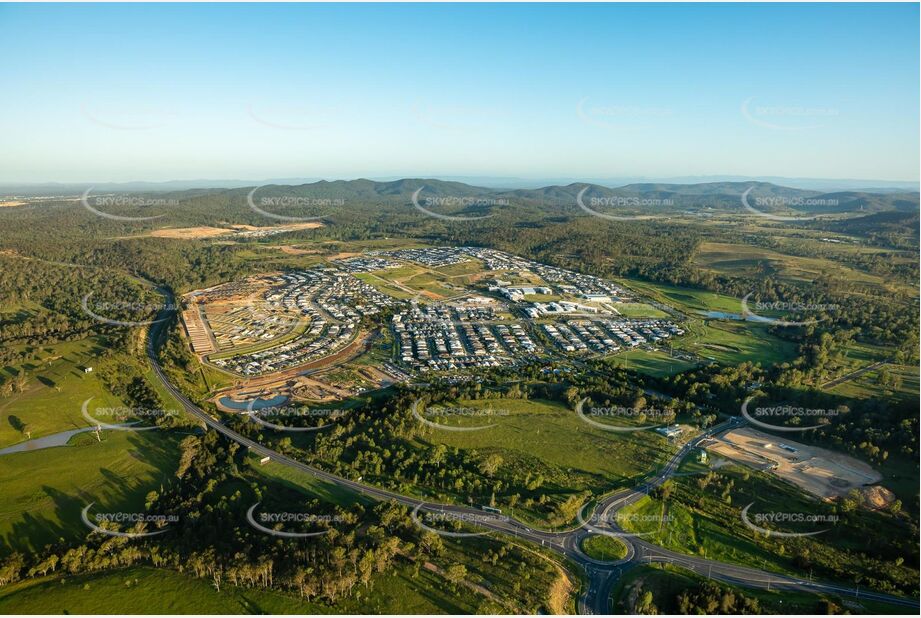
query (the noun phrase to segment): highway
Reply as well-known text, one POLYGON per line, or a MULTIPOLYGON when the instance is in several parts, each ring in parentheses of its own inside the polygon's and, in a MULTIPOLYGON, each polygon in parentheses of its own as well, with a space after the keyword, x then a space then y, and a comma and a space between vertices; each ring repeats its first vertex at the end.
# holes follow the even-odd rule
POLYGON ((567 531, 553 532, 534 529, 510 517, 503 516, 487 519, 488 513, 476 508, 447 504, 432 503, 336 475, 314 467, 281 454, 229 428, 193 403, 168 380, 159 363, 156 352, 166 320, 174 305, 172 293, 161 289, 168 298, 166 307, 149 329, 147 353, 153 371, 164 387, 184 408, 188 413, 219 433, 261 455, 330 483, 376 500, 397 502, 413 509, 417 507, 429 513, 442 513, 475 520, 477 525, 491 531, 503 533, 555 551, 583 568, 586 574, 586 586, 577 603, 579 614, 613 614, 610 599, 612 591, 623 572, 636 566, 655 562, 676 564, 713 579, 745 587, 822 592, 888 602, 914 607, 920 606, 918 600, 849 588, 832 584, 815 582, 677 553, 654 545, 637 536, 624 533, 616 523, 616 512, 635 502, 673 475, 685 457, 704 440, 744 423, 743 419, 735 417, 703 432, 682 446, 655 475, 634 488, 617 491, 599 501, 584 525, 567 531), (606 534, 617 537, 627 546, 627 554, 621 561, 603 562, 590 558, 579 548, 583 538, 594 534, 606 534))

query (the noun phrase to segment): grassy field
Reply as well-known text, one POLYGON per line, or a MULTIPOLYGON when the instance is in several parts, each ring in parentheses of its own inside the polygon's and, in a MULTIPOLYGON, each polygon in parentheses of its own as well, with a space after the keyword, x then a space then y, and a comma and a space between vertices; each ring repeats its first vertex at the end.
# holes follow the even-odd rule
MULTIPOLYGON (((772 277, 793 282, 810 282, 820 278, 835 278, 875 288, 879 291, 893 291, 917 293, 917 289, 911 286, 894 282, 883 277, 850 267, 834 260, 818 257, 803 257, 785 254, 765 248, 741 244, 705 242, 701 244, 698 252, 694 258, 694 263, 701 268, 722 274, 737 277, 758 276, 760 264, 768 264, 773 272, 772 277)), ((836 247, 832 251, 825 242, 822 249, 830 252, 847 250, 836 247)))
POLYGON ((671 357, 666 351, 651 351, 643 349, 633 349, 610 356, 605 361, 612 365, 636 371, 655 377, 668 376, 688 370, 698 365, 685 360, 671 357))
POLYGON ((209 581, 162 569, 139 567, 99 574, 31 581, 3 588, 0 592, 0 614, 38 614, 57 613, 80 614, 249 614, 421 614, 474 613, 477 598, 467 595, 451 595, 440 576, 423 571, 415 579, 407 567, 376 577, 374 587, 369 590, 359 589, 357 595, 346 599, 334 606, 304 600, 296 596, 266 590, 239 588, 225 584, 218 592, 209 581))
POLYGON ((80 517, 80 510, 90 502, 109 509, 124 508, 143 509, 145 495, 174 471, 178 457, 178 443, 183 435, 154 430, 142 432, 108 431, 102 433, 103 441, 98 443, 91 434, 83 434, 71 440, 80 446, 67 446, 0 456, 0 537, 3 547, 21 550, 36 550, 61 537, 71 539, 84 537, 88 532, 80 517))
MULTIPOLYGON (((670 565, 649 565, 635 568, 624 574, 613 591, 612 598, 615 610, 621 613, 628 613, 632 608, 629 599, 636 596, 638 590, 652 592, 653 602, 661 614, 679 614, 677 597, 682 591, 699 587, 707 579, 688 570, 670 565)), ((858 601, 849 598, 845 600, 834 596, 775 590, 771 591, 737 587, 721 583, 719 584, 749 598, 757 599, 762 613, 787 615, 825 613, 827 607, 823 601, 827 599, 853 613, 868 614, 913 614, 910 608, 862 600, 858 601)))
POLYGON ((617 539, 609 536, 601 535, 594 535, 585 538, 581 544, 582 550, 589 556, 595 559, 610 561, 618 560, 624 558, 627 554, 627 548, 624 543, 617 539))
POLYGON ((380 273, 386 271, 379 271, 376 273, 360 273, 354 274, 357 278, 374 287, 381 292, 395 298, 404 300, 412 298, 417 294, 407 291, 390 282, 386 279, 380 276, 380 273))
POLYGON ((626 286, 665 304, 674 306, 680 310, 689 313, 694 313, 710 311, 720 311, 730 313, 739 313, 741 309, 741 300, 733 297, 707 291, 636 280, 625 280, 621 282, 626 286))
POLYGON ((768 332, 767 327, 749 322, 708 320, 702 321, 690 321, 686 328, 686 335, 672 339, 673 348, 688 351, 706 359, 729 365, 736 365, 745 361, 759 363, 763 366, 789 361, 796 357, 796 347, 794 343, 779 339, 768 332))
POLYGON ((449 278, 458 277, 475 274, 481 272, 484 268, 482 261, 471 258, 469 260, 437 268, 433 270, 449 278))
MULTIPOLYGON (((492 416, 469 416, 446 419, 431 417, 427 419, 451 426, 471 426, 496 425, 484 430, 461 432, 433 429, 427 435, 427 441, 470 451, 475 450, 482 456, 498 453, 504 460, 504 475, 523 476, 540 473, 545 477, 547 491, 563 496, 587 490, 599 494, 630 484, 633 480, 650 472, 666 459, 672 449, 663 437, 650 431, 623 433, 604 431, 584 422, 571 410, 558 403, 538 400, 498 399, 490 400, 459 401, 456 405, 467 408, 491 408, 497 413, 492 416)), ((532 517, 532 513, 522 510, 519 514, 523 517, 532 517)))
POLYGON ((1 371, 8 380, 21 371, 27 372, 28 380, 25 390, 0 400, 0 447, 25 441, 28 437, 16 427, 27 424, 33 439, 67 430, 90 426, 81 413, 82 403, 92 397, 91 407, 123 405, 118 399, 107 393, 95 374, 83 372, 83 367, 96 365, 95 361, 101 349, 97 338, 90 339, 32 348, 32 358, 18 365, 3 367, 1 371))

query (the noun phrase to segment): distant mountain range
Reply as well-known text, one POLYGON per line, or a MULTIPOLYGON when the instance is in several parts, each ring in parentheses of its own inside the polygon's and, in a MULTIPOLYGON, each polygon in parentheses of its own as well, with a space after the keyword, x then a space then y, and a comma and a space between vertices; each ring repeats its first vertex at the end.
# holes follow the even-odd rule
MULTIPOLYGON (((255 189, 259 200, 270 197, 297 197, 341 200, 347 208, 350 203, 363 205, 409 203, 418 190, 419 201, 434 209, 452 213, 471 209, 482 212, 496 205, 551 208, 557 206, 574 207, 580 194, 584 205, 600 212, 637 212, 646 214, 688 212, 711 213, 744 211, 747 206, 766 213, 856 213, 899 212, 916 213, 919 209, 919 193, 891 189, 829 192, 789 187, 761 181, 730 182, 726 181, 690 184, 666 183, 636 183, 615 187, 592 183, 574 183, 533 188, 499 189, 440 179, 405 178, 387 181, 365 179, 328 181, 324 180, 308 183, 268 183, 257 186, 177 188, 171 183, 100 184, 93 188, 93 194, 129 192, 168 194, 180 198, 192 198, 205 195, 220 195, 243 199, 255 189)), ((32 187, 32 191, 19 195, 80 195, 87 186, 55 185, 54 189, 48 186, 32 187)))
MULTIPOLYGON (((647 178, 639 177, 578 178, 564 177, 531 178, 472 176, 438 176, 441 180, 494 189, 536 189, 549 186, 563 186, 579 182, 613 188, 646 185, 698 185, 703 186, 723 183, 752 182, 768 183, 798 189, 828 192, 841 191, 854 191, 875 193, 919 191, 919 182, 860 179, 831 179, 809 178, 721 176, 694 176, 647 178)), ((267 184, 288 185, 300 185, 332 180, 317 177, 293 177, 257 180, 227 179, 199 179, 166 181, 100 182, 70 182, 64 183, 46 182, 30 183, 0 182, 0 194, 45 195, 79 194, 91 186, 103 191, 151 192, 158 191, 180 191, 194 189, 226 189, 250 187, 267 184)), ((403 180, 403 177, 384 177, 371 180, 384 183, 403 180)))
MULTIPOLYGON (((350 181, 325 181, 293 186, 269 185, 258 188, 258 197, 297 195, 301 197, 342 199, 345 203, 408 203, 419 189, 418 201, 435 209, 442 203, 450 211, 453 201, 438 198, 464 198, 473 203, 468 207, 480 211, 504 204, 551 207, 558 206, 573 207, 581 194, 584 205, 601 212, 621 210, 644 213, 696 211, 740 212, 746 203, 760 211, 771 213, 871 213, 888 211, 917 212, 919 208, 919 192, 877 192, 843 191, 830 193, 792 188, 764 182, 722 182, 691 184, 632 184, 614 188, 596 184, 576 183, 529 189, 504 190, 435 179, 403 179, 385 182, 361 179, 350 181)), ((229 189, 230 193, 249 193, 250 189, 229 189)), ((454 210, 464 207, 463 200, 455 200, 454 210)))

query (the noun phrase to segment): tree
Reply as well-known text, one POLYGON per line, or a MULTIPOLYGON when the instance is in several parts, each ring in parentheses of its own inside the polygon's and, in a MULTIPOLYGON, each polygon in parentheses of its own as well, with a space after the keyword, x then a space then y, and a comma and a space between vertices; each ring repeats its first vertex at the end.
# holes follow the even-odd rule
POLYGON ((456 563, 451 565, 446 569, 445 574, 446 579, 453 585, 456 585, 464 580, 467 574, 467 568, 462 564, 456 563))
POLYGON ((494 453, 488 456, 479 464, 479 471, 487 476, 492 477, 498 470, 504 462, 503 458, 499 455, 494 453))

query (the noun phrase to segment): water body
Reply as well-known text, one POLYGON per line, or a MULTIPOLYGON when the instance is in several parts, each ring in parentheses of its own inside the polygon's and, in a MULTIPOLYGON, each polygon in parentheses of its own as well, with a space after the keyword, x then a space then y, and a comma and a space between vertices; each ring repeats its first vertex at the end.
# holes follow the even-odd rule
POLYGON ((258 398, 252 401, 236 401, 227 397, 222 397, 219 401, 221 405, 233 410, 244 411, 249 410, 252 403, 252 410, 258 410, 283 404, 289 399, 283 395, 277 395, 269 399, 258 398))
POLYGON ((716 311, 701 312, 705 316, 703 317, 718 319, 745 320, 745 318, 740 314, 724 312, 716 311))
POLYGON ((89 431, 93 431, 96 429, 91 427, 84 428, 66 431, 24 442, 8 447, 0 449, 0 456, 14 453, 34 451, 53 447, 66 446, 72 436, 89 431))

